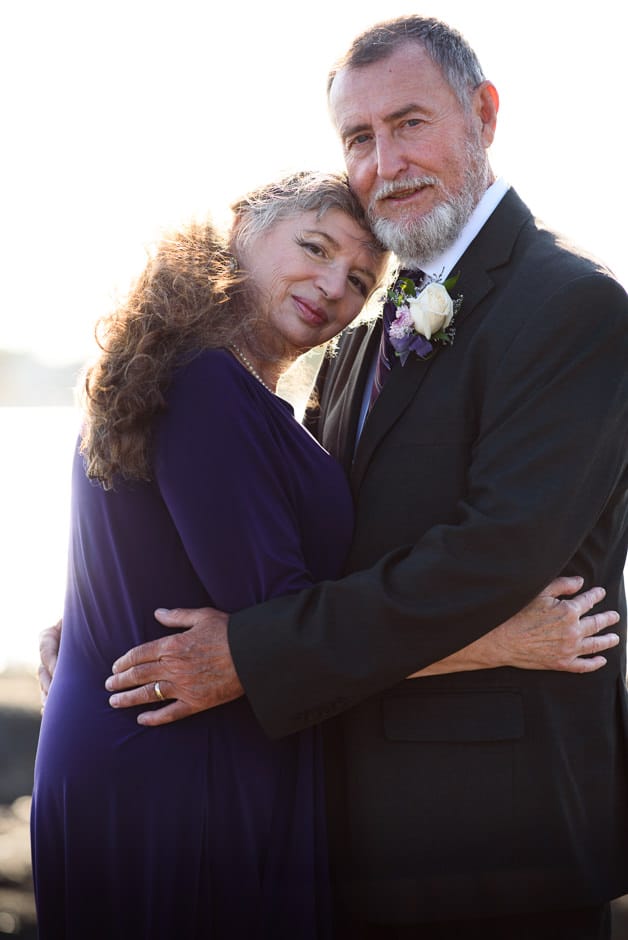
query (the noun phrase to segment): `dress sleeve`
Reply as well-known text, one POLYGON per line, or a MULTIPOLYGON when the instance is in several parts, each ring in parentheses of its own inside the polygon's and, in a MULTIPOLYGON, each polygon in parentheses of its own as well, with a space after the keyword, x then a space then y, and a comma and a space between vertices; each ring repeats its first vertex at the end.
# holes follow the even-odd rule
POLYGON ((252 382, 227 353, 214 352, 201 354, 177 375, 169 396, 167 411, 157 430, 155 445, 155 471, 157 484, 192 565, 216 607, 229 612, 312 584, 303 557, 298 519, 279 448, 272 445, 277 426, 269 420, 269 408, 279 407, 277 403, 265 400, 269 393, 252 382))

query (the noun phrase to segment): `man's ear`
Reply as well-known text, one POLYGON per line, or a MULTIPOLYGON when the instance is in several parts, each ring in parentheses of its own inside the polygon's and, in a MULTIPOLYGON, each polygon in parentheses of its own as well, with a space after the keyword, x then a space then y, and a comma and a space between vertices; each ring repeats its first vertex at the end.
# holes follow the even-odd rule
POLYGON ((485 148, 489 147, 493 141, 495 133, 499 103, 499 97, 496 87, 489 81, 484 81, 475 89, 474 96, 474 111, 477 115, 481 123, 481 136, 482 142, 485 148))

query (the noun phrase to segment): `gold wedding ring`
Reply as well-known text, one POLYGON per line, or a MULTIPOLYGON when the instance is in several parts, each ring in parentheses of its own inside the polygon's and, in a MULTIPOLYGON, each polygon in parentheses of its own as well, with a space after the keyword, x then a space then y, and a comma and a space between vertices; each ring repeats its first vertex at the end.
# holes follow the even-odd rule
POLYGON ((163 701, 165 700, 165 697, 162 692, 160 688, 160 684, 158 680, 154 684, 154 688, 155 696, 156 694, 158 700, 163 701))

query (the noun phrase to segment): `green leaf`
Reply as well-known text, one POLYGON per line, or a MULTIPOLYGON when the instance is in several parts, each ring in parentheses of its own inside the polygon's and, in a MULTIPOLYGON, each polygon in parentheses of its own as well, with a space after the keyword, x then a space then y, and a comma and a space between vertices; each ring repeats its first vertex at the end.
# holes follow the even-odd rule
POLYGON ((414 282, 411 278, 400 278, 398 282, 398 289, 400 293, 406 296, 415 296, 416 290, 416 286, 414 282))
POLYGON ((443 285, 449 293, 453 287, 454 288, 460 277, 460 272, 459 272, 445 280, 443 285))

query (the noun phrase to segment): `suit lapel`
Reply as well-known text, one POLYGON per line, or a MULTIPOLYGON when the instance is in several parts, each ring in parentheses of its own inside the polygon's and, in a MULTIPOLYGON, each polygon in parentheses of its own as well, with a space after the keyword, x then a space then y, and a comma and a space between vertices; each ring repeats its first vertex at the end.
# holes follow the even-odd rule
POLYGON ((532 220, 531 213, 512 188, 504 197, 484 226, 453 269, 452 274, 461 273, 452 294, 463 296, 463 302, 456 320, 457 330, 468 319, 493 288, 494 282, 492 272, 509 263, 518 236, 523 226, 532 220))
POLYGON ((341 349, 333 365, 333 381, 328 400, 323 396, 322 406, 325 416, 321 442, 336 458, 342 465, 348 476, 350 473, 363 398, 372 360, 379 345, 381 330, 381 319, 378 319, 349 331, 343 339, 341 349))

